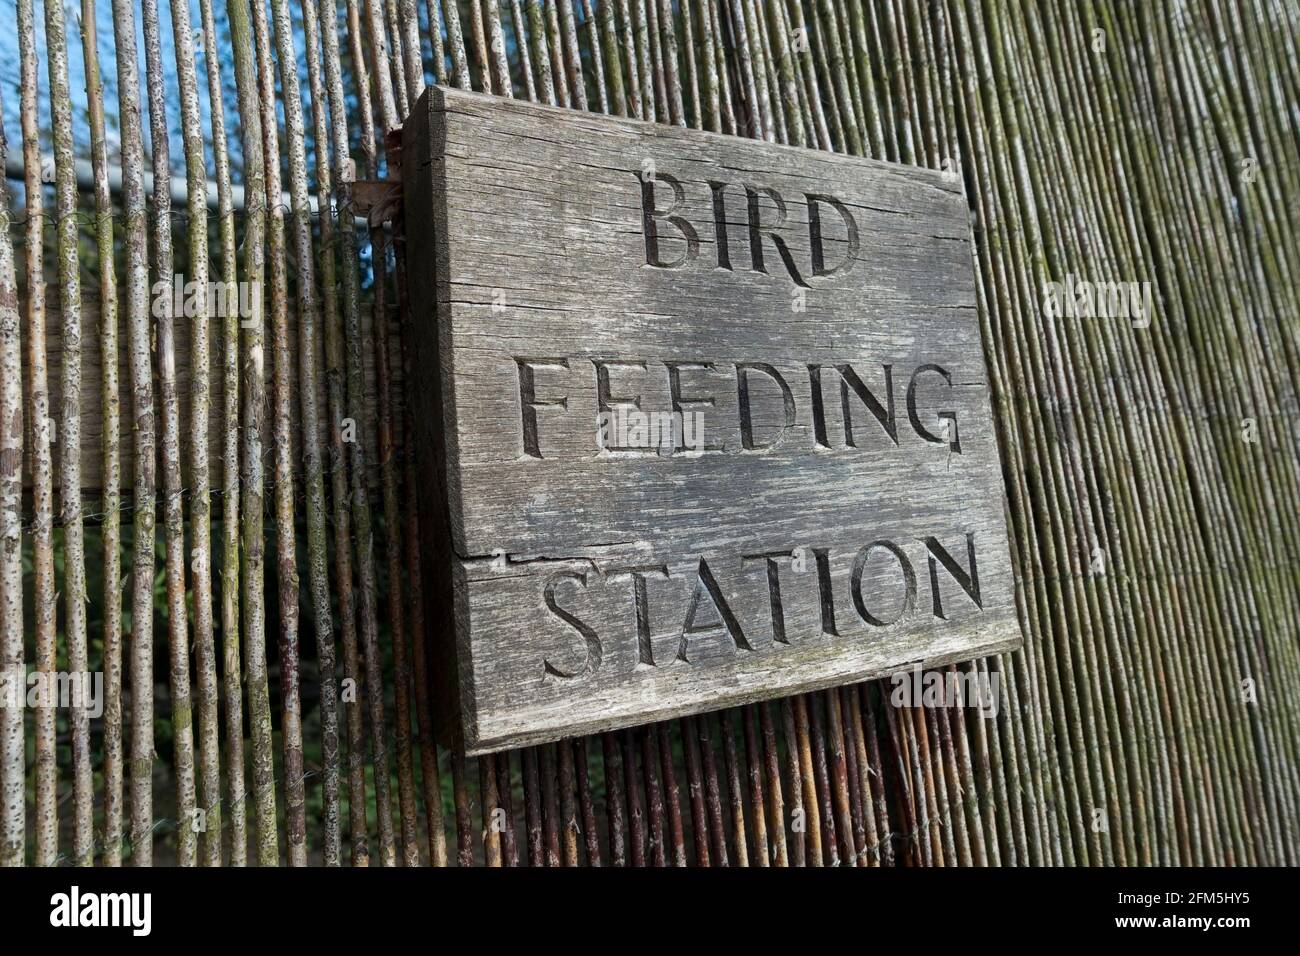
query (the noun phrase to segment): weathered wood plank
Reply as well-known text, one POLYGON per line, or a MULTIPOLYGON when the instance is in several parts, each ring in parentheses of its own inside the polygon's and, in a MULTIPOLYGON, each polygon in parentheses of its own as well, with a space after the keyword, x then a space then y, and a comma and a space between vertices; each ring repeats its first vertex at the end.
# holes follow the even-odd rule
POLYGON ((431 89, 405 129, 406 214, 420 367, 418 425, 432 591, 444 597, 436 634, 450 727, 472 754, 860 680, 918 661, 937 665, 1019 645, 1004 521, 1002 482, 976 311, 966 206, 958 186, 935 172, 431 89))

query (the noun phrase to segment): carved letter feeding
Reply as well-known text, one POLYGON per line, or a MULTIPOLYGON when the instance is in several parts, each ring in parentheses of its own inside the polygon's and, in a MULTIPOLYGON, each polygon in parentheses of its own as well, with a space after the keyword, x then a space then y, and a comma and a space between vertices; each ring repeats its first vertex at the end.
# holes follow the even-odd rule
POLYGON ((958 185, 930 171, 430 88, 404 130, 407 256, 416 329, 417 429, 426 571, 444 727, 474 754, 862 680, 920 661, 935 665, 1007 650, 1020 644, 1004 521, 1002 480, 980 337, 965 203, 958 185))

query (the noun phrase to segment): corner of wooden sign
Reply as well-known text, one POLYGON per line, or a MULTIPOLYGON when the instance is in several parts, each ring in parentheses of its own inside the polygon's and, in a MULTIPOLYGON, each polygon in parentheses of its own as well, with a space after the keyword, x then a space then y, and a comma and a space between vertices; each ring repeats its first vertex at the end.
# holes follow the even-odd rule
POLYGON ((442 101, 442 88, 436 85, 428 85, 410 108, 410 112, 406 120, 400 128, 405 138, 405 129, 421 117, 425 117, 433 110, 441 108, 442 101))

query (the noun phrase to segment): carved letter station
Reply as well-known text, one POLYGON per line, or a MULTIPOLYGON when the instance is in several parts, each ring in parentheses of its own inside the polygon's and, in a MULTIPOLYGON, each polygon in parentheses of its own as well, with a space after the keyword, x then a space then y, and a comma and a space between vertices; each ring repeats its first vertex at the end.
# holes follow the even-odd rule
POLYGON ((429 639, 437 660, 443 736, 475 754, 657 720, 992 654, 1019 646, 1000 464, 979 325, 966 203, 958 183, 937 172, 430 87, 402 131, 407 255, 416 326, 417 426, 426 581, 437 612, 429 639))

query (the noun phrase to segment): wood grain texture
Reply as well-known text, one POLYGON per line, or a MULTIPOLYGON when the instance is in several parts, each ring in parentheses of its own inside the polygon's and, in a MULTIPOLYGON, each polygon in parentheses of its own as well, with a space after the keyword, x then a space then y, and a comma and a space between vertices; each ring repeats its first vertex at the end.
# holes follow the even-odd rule
POLYGON ((417 427, 431 560, 429 585, 445 599, 433 636, 446 681, 440 693, 460 741, 474 754, 861 680, 921 661, 930 666, 1019 646, 1004 518, 1004 496, 976 311, 966 206, 959 187, 935 172, 431 88, 404 129, 406 217, 420 379, 417 427), (682 429, 662 446, 618 429, 634 409, 682 429))

